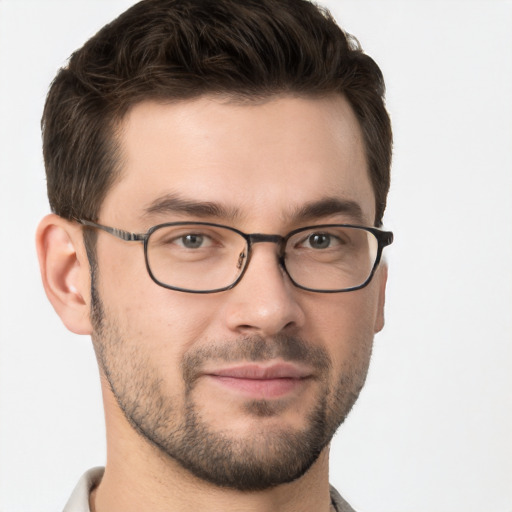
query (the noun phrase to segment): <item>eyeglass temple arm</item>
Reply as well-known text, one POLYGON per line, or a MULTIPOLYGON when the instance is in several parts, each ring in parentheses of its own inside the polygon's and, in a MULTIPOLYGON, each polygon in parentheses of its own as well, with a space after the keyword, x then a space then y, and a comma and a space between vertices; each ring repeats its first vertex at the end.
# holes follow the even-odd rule
POLYGON ((389 231, 385 231, 381 229, 377 228, 371 228, 367 227, 366 230, 372 232, 377 239, 381 248, 381 249, 392 244, 394 239, 393 232, 389 231))
POLYGON ((144 241, 147 235, 143 234, 140 234, 128 232, 123 230, 99 224, 89 221, 80 219, 76 221, 85 226, 91 227, 102 230, 120 239, 127 241, 144 241))
POLYGON ((383 246, 388 246, 392 244, 394 237, 392 232, 388 231, 382 231, 382 238, 381 238, 383 246))

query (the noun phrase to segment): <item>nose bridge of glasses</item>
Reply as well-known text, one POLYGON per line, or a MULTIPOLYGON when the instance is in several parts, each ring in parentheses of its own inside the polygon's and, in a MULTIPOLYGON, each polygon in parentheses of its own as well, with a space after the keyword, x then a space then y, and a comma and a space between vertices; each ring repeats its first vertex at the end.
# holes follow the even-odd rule
POLYGON ((270 243, 277 244, 277 254, 279 262, 282 266, 284 263, 284 251, 286 239, 283 236, 275 234, 269 234, 256 233, 245 236, 248 243, 249 253, 251 252, 251 248, 258 243, 270 243))
POLYGON ((277 244, 278 248, 278 252, 279 258, 281 261, 284 251, 285 241, 285 237, 275 234, 266 234, 256 233, 254 234, 249 234, 247 237, 249 243, 249 247, 251 247, 255 244, 260 243, 272 243, 277 244))
POLYGON ((262 242, 275 243, 279 245, 284 241, 284 237, 280 235, 266 234, 261 234, 257 233, 248 235, 249 241, 251 245, 262 242))

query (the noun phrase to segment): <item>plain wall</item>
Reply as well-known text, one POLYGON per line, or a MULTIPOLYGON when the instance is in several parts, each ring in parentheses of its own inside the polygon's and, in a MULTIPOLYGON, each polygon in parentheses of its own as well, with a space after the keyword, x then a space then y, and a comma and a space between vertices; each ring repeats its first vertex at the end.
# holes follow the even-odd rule
MULTIPOLYGON (((387 253, 390 267, 386 329, 377 336, 368 381, 355 408, 333 441, 331 481, 360 512, 512 512, 512 2, 503 0, 426 1, 325 0, 344 29, 356 35, 367 52, 378 62, 386 76, 388 105, 394 125, 395 141, 393 180, 385 226, 395 232, 395 243, 387 253)), ((91 466, 104 464, 105 443, 99 380, 90 340, 67 332, 49 304, 41 287, 34 246, 34 233, 38 220, 49 211, 46 199, 39 122, 48 85, 71 52, 130 4, 131 0, 0 0, 0 317, 0 512, 28 512, 61 510, 81 473, 91 466)))

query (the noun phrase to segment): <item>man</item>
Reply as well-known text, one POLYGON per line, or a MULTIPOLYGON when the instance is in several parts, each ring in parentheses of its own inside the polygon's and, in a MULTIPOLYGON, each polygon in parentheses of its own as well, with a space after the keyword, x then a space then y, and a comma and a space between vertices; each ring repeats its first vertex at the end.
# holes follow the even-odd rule
POLYGON ((328 512, 353 510, 328 483, 328 443, 356 400, 366 376, 374 334, 382 329, 387 267, 381 263, 382 249, 393 241, 391 233, 380 230, 389 184, 391 129, 383 101, 384 85, 379 68, 335 23, 328 13, 303 0, 145 0, 128 10, 77 50, 52 83, 43 115, 44 153, 52 214, 42 220, 36 237, 45 292, 67 328, 76 333, 91 335, 100 370, 107 430, 107 467, 88 472, 79 483, 64 510, 102 512, 227 510, 328 512))

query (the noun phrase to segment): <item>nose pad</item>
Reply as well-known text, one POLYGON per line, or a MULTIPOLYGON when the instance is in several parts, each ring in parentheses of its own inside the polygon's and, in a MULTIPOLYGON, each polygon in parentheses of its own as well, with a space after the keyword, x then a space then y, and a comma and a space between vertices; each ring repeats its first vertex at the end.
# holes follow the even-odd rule
POLYGON ((239 255, 237 263, 237 269, 239 270, 243 267, 244 263, 244 259, 248 256, 246 256, 246 251, 242 251, 239 255))

